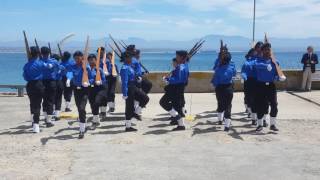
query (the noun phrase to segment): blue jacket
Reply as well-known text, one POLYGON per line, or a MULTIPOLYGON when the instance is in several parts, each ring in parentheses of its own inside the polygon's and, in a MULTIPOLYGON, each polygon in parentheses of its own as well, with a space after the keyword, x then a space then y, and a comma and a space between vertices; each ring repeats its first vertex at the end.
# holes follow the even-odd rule
POLYGON ((65 68, 66 69, 62 72, 62 76, 65 77, 66 77, 67 72, 70 72, 71 70, 71 68, 74 64, 75 66, 75 61, 72 59, 68 59, 70 60, 63 61, 59 64, 65 68))
POLYGON ((134 57, 133 56, 131 65, 135 72, 135 74, 137 77, 141 77, 143 74, 142 68, 140 62, 134 57))
POLYGON ((43 73, 47 68, 45 63, 44 62, 37 59, 33 59, 31 60, 30 60, 24 65, 23 70, 23 76, 26 81, 41 80, 43 79, 43 73))
MULTIPOLYGON (((70 67, 70 71, 66 74, 68 80, 72 80, 73 85, 77 87, 82 87, 82 83, 83 73, 82 65, 79 66, 75 64, 70 67)), ((87 65, 88 76, 90 76, 90 69, 87 65)), ((91 78, 89 77, 88 77, 89 79, 91 78)))
POLYGON ((170 84, 186 84, 188 81, 189 72, 188 69, 188 65, 184 64, 179 64, 181 65, 178 65, 172 73, 171 76, 166 79, 169 83, 170 84))
POLYGON ((57 73, 58 73, 60 68, 59 66, 59 62, 57 60, 50 58, 46 59, 41 59, 44 63, 49 64, 51 64, 53 67, 49 69, 44 70, 43 75, 43 80, 57 80, 57 73))
POLYGON ((65 67, 61 65, 59 65, 58 68, 58 70, 56 74, 56 80, 62 80, 64 74, 66 74, 66 72, 67 72, 65 67))
POLYGON ((127 97, 128 95, 128 87, 130 84, 134 84, 136 80, 135 72, 134 69, 133 69, 131 64, 124 64, 121 69, 120 72, 120 74, 122 82, 122 90, 123 96, 127 97))
POLYGON ((235 77, 237 72, 236 73, 236 68, 234 63, 233 62, 229 62, 231 63, 224 65, 220 65, 218 66, 214 69, 215 73, 213 78, 211 82, 211 83, 216 87, 220 85, 232 84, 233 82, 233 77, 235 77))
POLYGON ((241 75, 244 80, 247 81, 249 77, 250 78, 256 79, 256 73, 254 67, 254 60, 256 59, 250 58, 252 59, 248 59, 247 62, 246 60, 242 67, 241 71, 241 75))
MULTIPOLYGON (((92 85, 95 85, 97 72, 97 71, 95 67, 94 68, 90 68, 88 72, 89 79, 89 83, 92 85)), ((106 82, 106 77, 104 76, 102 68, 99 68, 101 77, 102 84, 104 84, 105 85, 107 81, 106 82)))
MULTIPOLYGON (((110 61, 107 61, 106 64, 109 74, 111 75, 112 71, 112 65, 110 61)), ((117 74, 119 74, 118 66, 115 64, 115 66, 117 74)))
POLYGON ((220 62, 220 59, 218 57, 215 61, 213 69, 214 70, 217 68, 220 62))
POLYGON ((262 82, 271 82, 278 81, 279 79, 276 69, 275 65, 274 64, 271 59, 264 59, 263 57, 259 57, 253 62, 255 73, 256 71, 257 81, 262 82))

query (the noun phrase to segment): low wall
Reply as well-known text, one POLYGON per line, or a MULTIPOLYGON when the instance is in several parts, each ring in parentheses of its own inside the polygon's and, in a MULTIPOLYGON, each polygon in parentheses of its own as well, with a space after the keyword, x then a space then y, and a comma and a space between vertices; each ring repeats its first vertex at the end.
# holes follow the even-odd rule
MULTIPOLYGON (((213 76, 214 72, 191 72, 189 80, 189 83, 186 89, 186 92, 195 93, 205 93, 212 92, 215 90, 214 89, 211 84, 211 80, 213 76)), ((296 70, 285 70, 284 72, 287 78, 288 79, 284 82, 277 82, 277 88, 280 90, 299 90, 301 86, 302 76, 302 71, 296 70)), ((147 77, 153 84, 152 93, 162 93, 165 85, 162 80, 162 77, 166 75, 168 73, 162 72, 153 72, 149 74, 148 73, 147 77)), ((242 91, 243 89, 243 85, 242 85, 240 80, 236 80, 235 83, 234 87, 236 91, 242 91)), ((313 84, 312 88, 315 89, 320 89, 320 81, 315 81, 317 82, 313 82, 313 84)), ((119 90, 120 85, 118 83, 117 92, 121 92, 119 90)))

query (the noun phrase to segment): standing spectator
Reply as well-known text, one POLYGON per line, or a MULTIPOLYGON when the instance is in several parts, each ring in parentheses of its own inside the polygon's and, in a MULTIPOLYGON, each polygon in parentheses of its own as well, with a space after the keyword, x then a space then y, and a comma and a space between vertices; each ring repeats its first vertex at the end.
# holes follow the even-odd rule
POLYGON ((317 63, 318 65, 318 58, 317 54, 314 53, 314 50, 312 46, 309 46, 307 49, 307 53, 304 54, 302 58, 301 63, 304 64, 303 69, 303 76, 301 90, 304 91, 311 91, 312 79, 312 74, 315 73, 316 68, 315 67, 317 63))

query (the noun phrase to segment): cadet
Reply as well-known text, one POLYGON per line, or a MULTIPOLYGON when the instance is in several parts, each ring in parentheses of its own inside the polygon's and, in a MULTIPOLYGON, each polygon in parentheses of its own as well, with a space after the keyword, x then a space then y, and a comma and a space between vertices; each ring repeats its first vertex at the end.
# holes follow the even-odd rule
MULTIPOLYGON (((187 67, 185 63, 186 63, 188 53, 185 51, 177 51, 176 54, 176 59, 177 65, 175 69, 172 73, 170 77, 164 77, 164 81, 167 85, 171 85, 173 90, 172 103, 173 109, 178 112, 176 116, 175 117, 173 112, 172 114, 174 118, 174 119, 171 121, 176 121, 178 126, 172 130, 174 131, 178 131, 187 129, 185 128, 184 119, 185 115, 183 111, 183 99, 184 89, 186 84, 188 80, 189 73, 187 67)), ((175 123, 171 122, 170 124, 174 124, 175 123)))
POLYGON ((70 107, 71 103, 72 94, 73 92, 73 88, 71 82, 72 81, 67 81, 67 77, 66 76, 67 72, 69 72, 71 68, 75 63, 74 60, 71 59, 71 54, 67 51, 63 53, 62 61, 60 65, 64 66, 65 70, 66 69, 62 74, 62 81, 64 86, 63 93, 64 98, 65 102, 65 112, 70 112, 72 111, 70 107), (68 84, 68 88, 67 86, 68 84))
MULTIPOLYGON (((106 103, 103 103, 102 107, 100 107, 102 117, 106 115, 107 107, 109 108, 107 113, 111 113, 115 111, 115 92, 117 81, 118 73, 119 75, 118 66, 115 64, 114 63, 115 69, 116 74, 112 74, 113 64, 112 66, 111 59, 113 58, 113 54, 110 52, 106 54, 106 62, 102 62, 102 59, 100 62, 100 66, 103 70, 107 81, 107 99, 106 103)), ((105 50, 102 46, 101 49, 101 57, 103 57, 104 52, 105 54, 105 50)))
POLYGON ((222 124, 224 119, 225 123, 225 126, 224 131, 228 132, 230 128, 231 122, 231 113, 233 94, 233 79, 236 75, 236 69, 234 64, 231 60, 231 55, 226 47, 226 45, 219 55, 219 63, 214 70, 215 72, 212 82, 215 88, 217 101, 218 103, 218 116, 219 124, 222 124))
MULTIPOLYGON (((84 59, 83 53, 80 51, 76 51, 73 56, 75 60, 75 64, 71 66, 70 72, 67 73, 67 75, 68 81, 72 80, 72 82, 74 89, 74 95, 75 101, 78 111, 80 124, 78 125, 80 126, 79 131, 79 139, 85 138, 84 137, 84 136, 86 129, 86 106, 88 99, 88 84, 82 82, 83 76, 83 66, 82 66, 84 59)), ((90 71, 89 67, 88 66, 86 67, 88 72, 90 71)), ((70 88, 69 84, 66 85, 70 88)))
POLYGON ((278 107, 276 87, 274 81, 284 81, 285 77, 279 78, 277 73, 275 64, 272 62, 271 55, 271 44, 266 43, 261 47, 263 56, 259 58, 259 56, 254 62, 254 66, 257 78, 256 87, 255 105, 257 109, 258 121, 258 126, 256 130, 258 132, 263 130, 263 119, 266 112, 268 113, 269 103, 271 107, 270 118, 270 130, 274 131, 278 131, 278 128, 276 126, 276 119, 278 111, 278 107))
MULTIPOLYGON (((174 117, 175 117, 179 114, 178 113, 173 107, 173 103, 172 102, 174 94, 174 85, 170 84, 167 84, 164 89, 165 91, 165 93, 160 100, 159 105, 164 109, 170 114, 170 116, 169 120, 171 120, 170 124, 173 125, 177 125, 177 119, 176 121, 174 117)), ((178 64, 177 63, 176 58, 174 58, 172 59, 172 63, 173 69, 175 69, 176 68, 178 64)), ((169 75, 162 78, 164 79, 164 80, 172 75, 174 70, 171 71, 169 75)))
POLYGON ((44 63, 51 64, 54 66, 50 69, 48 69, 43 72, 43 83, 45 88, 43 100, 43 111, 45 116, 46 122, 46 126, 49 127, 55 126, 54 125, 52 121, 54 108, 54 106, 57 88, 56 80, 58 71, 59 71, 59 65, 58 61, 49 57, 50 51, 51 50, 47 47, 42 47, 41 50, 41 59, 44 63))
MULTIPOLYGON (((141 69, 141 77, 142 79, 140 85, 142 90, 148 95, 152 88, 152 85, 151 81, 148 80, 145 75, 149 73, 148 71, 144 71, 144 73, 141 69)), ((137 49, 135 55, 134 59, 135 63, 139 63, 140 67, 141 65, 142 67, 140 59, 141 57, 141 51, 137 49)))
POLYGON ((122 67, 120 72, 122 83, 122 90, 123 98, 126 102, 125 113, 125 118, 126 132, 137 131, 137 129, 133 128, 131 124, 132 119, 135 118, 135 112, 134 101, 136 100, 139 104, 141 107, 145 107, 149 100, 148 96, 146 96, 144 92, 137 88, 136 83, 136 78, 134 69, 132 67, 132 57, 135 55, 131 52, 127 50, 126 52, 122 54, 122 58, 124 61, 124 63, 122 67))
MULTIPOLYGON (((54 117, 56 121, 60 120, 60 116, 62 101, 62 97, 64 89, 64 85, 62 79, 63 74, 65 71, 65 67, 60 64, 59 67, 59 69, 56 75, 56 80, 57 88, 55 100, 54 107, 54 117)), ((54 53, 51 57, 56 60, 59 61, 60 59, 59 55, 55 54, 54 53)))
POLYGON ((24 78, 27 82, 26 88, 30 103, 30 108, 32 124, 34 133, 39 133, 40 131, 39 123, 41 107, 42 97, 44 93, 44 86, 42 81, 43 75, 43 71, 49 69, 48 64, 43 63, 43 62, 38 59, 40 53, 36 47, 30 47, 30 55, 31 57, 28 62, 24 65, 23 70, 23 76, 24 78))
POLYGON ((99 69, 96 68, 97 60, 97 59, 96 55, 92 54, 90 54, 88 58, 89 65, 90 67, 89 76, 89 80, 90 84, 88 94, 89 101, 91 108, 93 116, 93 121, 92 119, 93 127, 95 127, 100 126, 99 109, 100 105, 107 100, 107 83, 103 71, 99 65, 99 69), (96 78, 98 73, 99 70, 101 80, 97 80, 96 78))

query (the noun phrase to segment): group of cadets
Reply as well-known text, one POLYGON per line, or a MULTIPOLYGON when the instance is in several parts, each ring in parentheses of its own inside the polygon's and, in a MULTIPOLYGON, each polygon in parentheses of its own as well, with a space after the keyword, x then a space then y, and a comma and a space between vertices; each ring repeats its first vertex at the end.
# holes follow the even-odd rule
MULTIPOLYGON (((51 53, 48 47, 39 48, 35 47, 30 47, 30 57, 24 68, 23 76, 27 82, 27 91, 30 101, 33 131, 39 134, 39 118, 42 105, 46 126, 50 127, 54 126, 53 120, 59 120, 63 96, 65 100, 65 112, 71 112, 70 103, 73 92, 78 113, 80 125, 79 132, 79 139, 84 137, 87 127, 86 105, 89 99, 92 116, 92 125, 94 129, 100 125, 100 118, 104 118, 108 112, 111 113, 115 111, 115 90, 119 73, 120 74, 122 95, 125 102, 125 132, 137 131, 132 125, 132 119, 141 120, 142 109, 146 107, 149 101, 148 95, 153 85, 145 76, 148 72, 140 62, 140 50, 136 49, 135 45, 129 45, 121 55, 120 60, 123 64, 120 71, 114 62, 114 53, 107 53, 104 47, 100 47, 97 51, 98 55, 92 54, 88 55, 87 59, 81 51, 76 51, 71 59, 70 52, 64 52, 62 57, 51 53)), ((245 106, 253 125, 257 126, 256 131, 262 131, 264 127, 268 127, 267 119, 270 106, 270 130, 277 131, 276 120, 278 110, 277 93, 274 81, 284 81, 286 78, 278 75, 271 51, 271 44, 259 42, 246 54, 246 60, 241 69, 241 76, 244 84, 245 106)), ((170 125, 176 125, 173 131, 185 130, 184 118, 186 113, 184 93, 189 79, 189 64, 190 57, 187 51, 181 50, 176 52, 176 56, 172 61, 173 70, 167 75, 163 77, 163 81, 166 85, 164 89, 165 93, 159 102, 162 108, 170 114, 170 125)), ((215 88, 217 103, 218 121, 220 125, 224 124, 224 130, 228 132, 231 126, 231 114, 233 94, 233 83, 237 73, 235 65, 232 61, 232 57, 228 50, 227 46, 222 43, 218 57, 213 67, 214 75, 211 82, 215 88)))

